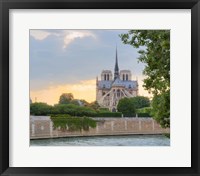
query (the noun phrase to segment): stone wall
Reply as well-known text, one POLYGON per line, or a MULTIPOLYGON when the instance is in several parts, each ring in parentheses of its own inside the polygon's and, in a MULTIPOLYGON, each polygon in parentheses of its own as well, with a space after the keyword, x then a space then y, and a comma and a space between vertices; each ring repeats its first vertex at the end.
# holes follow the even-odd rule
POLYGON ((96 128, 90 128, 89 131, 75 131, 73 132, 65 130, 65 131, 58 129, 53 129, 53 123, 48 116, 30 116, 30 139, 49 138, 65 137, 78 136, 85 136, 106 135, 118 135, 139 134, 158 134, 169 133, 170 129, 169 128, 165 129, 161 128, 159 124, 154 120, 151 118, 94 118, 98 120, 96 128))

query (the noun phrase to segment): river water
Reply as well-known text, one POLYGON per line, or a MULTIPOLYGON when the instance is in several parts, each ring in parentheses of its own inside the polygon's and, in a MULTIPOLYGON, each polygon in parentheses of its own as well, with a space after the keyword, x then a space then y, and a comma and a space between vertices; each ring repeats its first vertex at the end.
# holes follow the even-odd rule
POLYGON ((129 135, 127 136, 105 136, 85 137, 77 137, 63 138, 49 139, 31 140, 30 143, 31 146, 170 146, 170 139, 166 137, 163 135, 129 135))

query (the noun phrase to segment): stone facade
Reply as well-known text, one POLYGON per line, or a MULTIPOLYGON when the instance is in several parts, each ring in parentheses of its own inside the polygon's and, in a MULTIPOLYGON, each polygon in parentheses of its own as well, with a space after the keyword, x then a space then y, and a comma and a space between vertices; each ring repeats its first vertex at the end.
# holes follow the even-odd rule
POLYGON ((132 80, 132 75, 130 70, 119 70, 118 64, 117 51, 116 49, 116 59, 114 71, 114 77, 111 70, 103 70, 101 74, 101 78, 100 80, 96 79, 96 100, 101 107, 103 107, 107 108, 111 111, 115 112, 117 110, 117 106, 118 102, 121 98, 128 97, 128 98, 137 96, 138 94, 138 84, 137 80, 132 80))
POLYGON ((165 129, 161 128, 159 124, 154 120, 151 118, 96 118, 94 119, 98 120, 96 128, 90 128, 89 131, 73 131, 73 132, 65 130, 64 131, 59 129, 53 129, 53 123, 48 116, 31 116, 30 119, 30 139, 51 138, 65 137, 80 136, 89 136, 110 135, 119 135, 140 134, 158 134, 169 133, 170 129, 169 128, 165 129))

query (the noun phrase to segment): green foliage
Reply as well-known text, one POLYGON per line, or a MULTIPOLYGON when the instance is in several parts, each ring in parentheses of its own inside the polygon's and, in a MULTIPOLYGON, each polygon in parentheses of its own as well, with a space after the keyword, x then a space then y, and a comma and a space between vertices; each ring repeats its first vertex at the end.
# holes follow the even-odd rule
POLYGON ((163 135, 170 139, 170 133, 166 133, 163 135))
POLYGON ((78 106, 73 104, 58 104, 54 105, 52 112, 52 114, 66 114, 75 115, 75 113, 77 110, 78 106))
POLYGON ((98 111, 101 112, 110 112, 108 108, 99 108, 98 111))
POLYGON ((122 113, 120 112, 100 112, 96 114, 95 113, 95 117, 122 117, 122 113))
POLYGON ((58 118, 56 117, 61 118, 63 117, 64 118, 70 117, 74 117, 68 114, 49 114, 49 115, 51 119, 54 118, 58 118))
POLYGON ((76 114, 78 116, 88 116, 93 117, 96 113, 97 112, 93 109, 89 107, 78 107, 76 114))
POLYGON ((59 100, 59 104, 69 104, 74 98, 72 93, 64 93, 60 96, 59 100))
POLYGON ((52 106, 49 105, 45 103, 37 102, 39 103, 35 102, 37 103, 31 103, 30 106, 30 114, 33 115, 46 115, 50 113, 51 113, 52 109, 52 106))
POLYGON ((137 113, 138 117, 150 117, 152 116, 148 113, 137 113))
POLYGON ((136 109, 137 117, 152 117, 152 107, 143 107, 145 108, 136 109))
POLYGON ((146 77, 144 80, 144 86, 149 92, 153 94, 154 98, 154 104, 153 108, 154 114, 155 119, 164 127, 169 127, 170 123, 169 124, 170 112, 170 106, 165 103, 169 103, 168 97, 165 93, 170 92, 170 31, 168 30, 131 30, 126 34, 119 35, 125 44, 129 44, 136 48, 140 48, 139 53, 140 54, 139 61, 145 63, 145 68, 143 72, 146 77), (158 101, 160 104, 159 106, 158 101))
POLYGON ((152 112, 152 107, 146 107, 138 109, 135 111, 138 113, 146 113, 151 114, 152 112))
POLYGON ((134 102, 136 110, 137 109, 145 107, 149 107, 150 105, 150 101, 148 97, 141 96, 138 96, 131 98, 134 102))
POLYGON ((87 105, 89 107, 95 110, 97 110, 101 107, 100 106, 97 101, 95 101, 87 105))
POLYGON ((82 99, 80 100, 83 106, 88 106, 90 104, 85 100, 82 99))
POLYGON ((96 126, 96 121, 90 118, 83 116, 85 117, 74 117, 67 115, 52 115, 51 118, 52 122, 53 120, 53 125, 54 129, 56 128, 60 128, 61 130, 78 131, 79 131, 83 130, 88 131, 90 127, 93 128, 97 127, 96 126))
POLYGON ((119 100, 117 107, 118 112, 122 112, 123 116, 126 117, 134 117, 136 112, 135 104, 134 103, 133 99, 129 98, 123 98, 119 100))
POLYGON ((75 99, 72 100, 68 103, 73 104, 79 106, 80 106, 80 102, 81 103, 79 100, 75 99))
POLYGON ((155 95, 152 101, 152 114, 155 119, 155 120, 159 122, 161 126, 165 128, 170 127, 170 91, 168 91, 159 95, 155 95))
POLYGON ((72 116, 94 116, 96 113, 96 111, 91 108, 87 107, 83 107, 72 104, 56 104, 58 105, 54 105, 52 112, 52 114, 68 114, 72 116))

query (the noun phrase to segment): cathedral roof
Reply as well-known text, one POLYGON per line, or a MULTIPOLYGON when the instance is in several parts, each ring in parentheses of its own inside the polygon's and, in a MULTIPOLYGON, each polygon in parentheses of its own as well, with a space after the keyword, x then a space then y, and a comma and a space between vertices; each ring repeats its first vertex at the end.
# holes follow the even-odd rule
POLYGON ((102 89, 103 88, 107 89, 111 89, 112 86, 124 86, 126 88, 137 88, 138 84, 137 81, 128 80, 124 81, 123 81, 118 78, 113 82, 114 81, 110 81, 104 80, 98 81, 98 88, 102 89))
POLYGON ((126 88, 137 88, 138 84, 138 82, 137 81, 127 80, 126 81, 122 81, 126 88))
POLYGON ((124 83, 123 85, 123 81, 122 81, 118 78, 116 78, 112 85, 112 86, 119 87, 125 87, 124 83))
POLYGON ((98 82, 98 86, 99 88, 103 88, 110 89, 113 81, 103 80, 99 81, 98 82))

